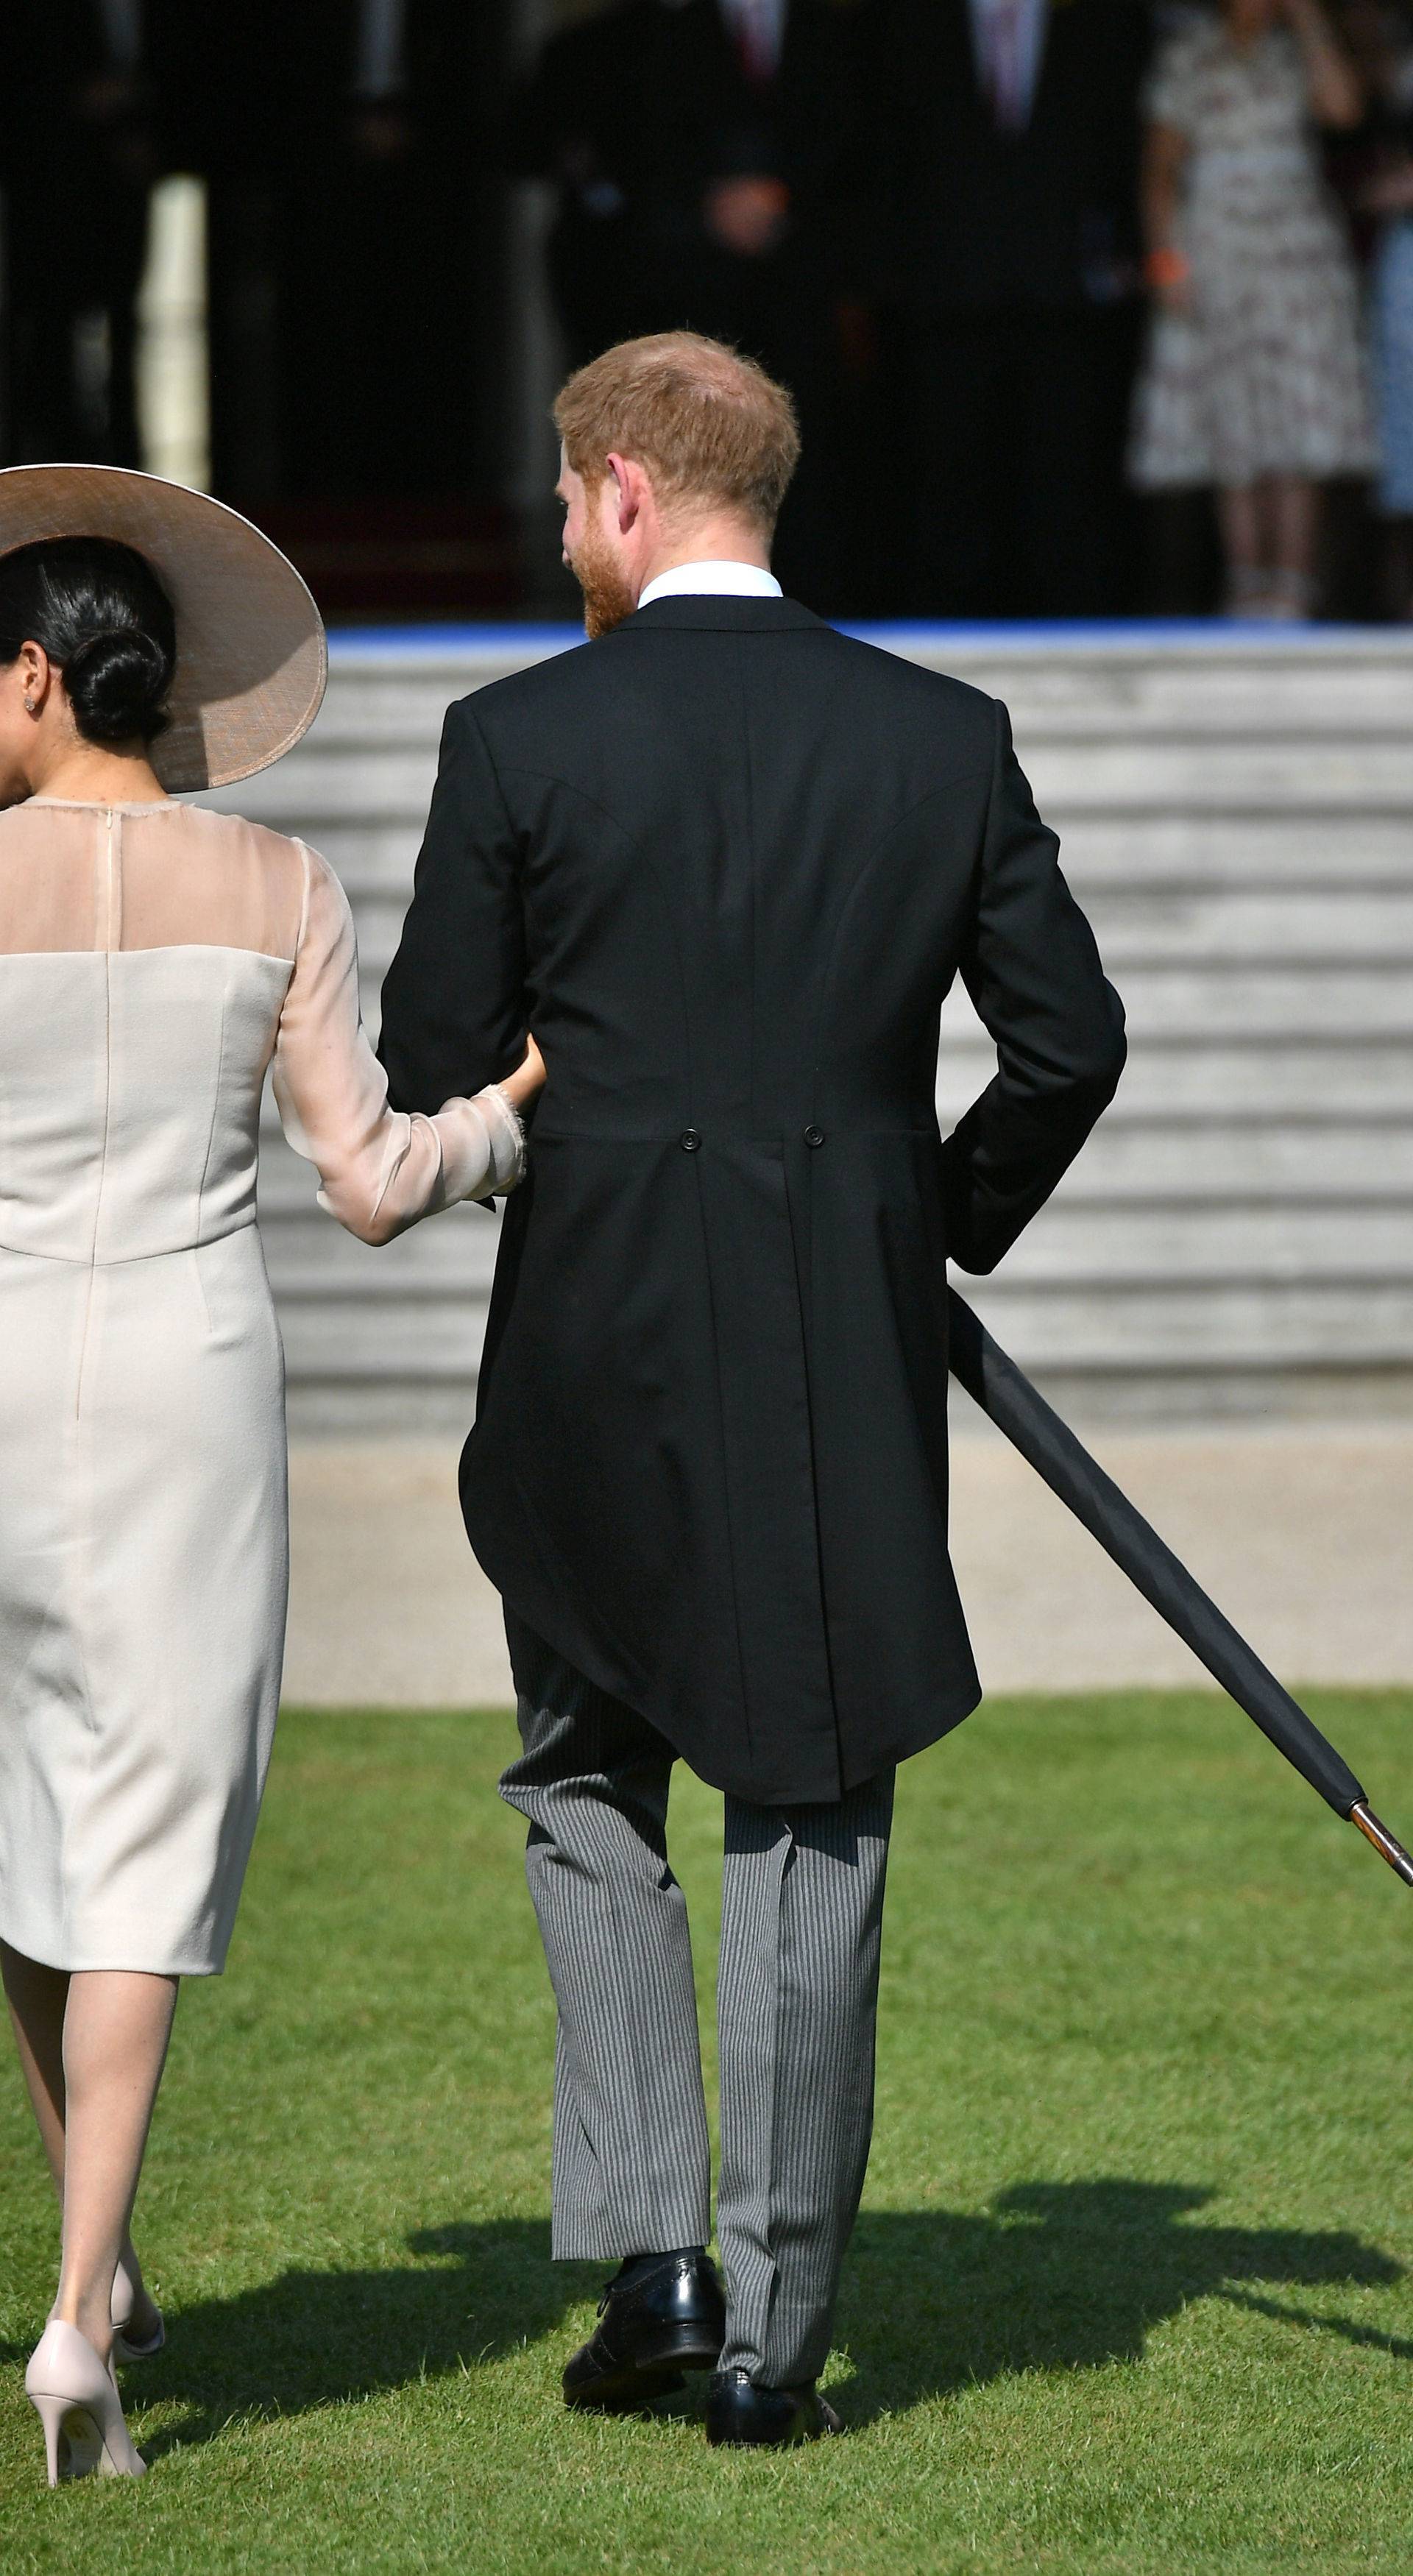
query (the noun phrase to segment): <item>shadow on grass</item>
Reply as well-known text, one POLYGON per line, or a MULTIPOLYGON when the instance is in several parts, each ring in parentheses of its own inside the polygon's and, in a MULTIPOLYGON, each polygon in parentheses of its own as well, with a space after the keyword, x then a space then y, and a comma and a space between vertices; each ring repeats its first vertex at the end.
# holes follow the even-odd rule
POLYGON ((288 2271, 235 2297, 186 2305, 171 2319, 170 2342, 159 2357, 122 2373, 126 2403, 181 2406, 181 2416, 142 2442, 147 2458, 210 2439, 233 2420, 293 2415, 455 2372, 542 2340, 559 2326, 567 2310, 600 2289, 607 2267, 551 2264, 548 2222, 510 2219, 421 2230, 408 2239, 409 2251, 422 2261, 374 2271, 288 2271))
POLYGON ((837 2332, 855 2367, 841 2394, 844 2411, 855 2422, 1003 2376, 1143 2360, 1149 2334, 1196 2299, 1218 2297, 1293 2325, 1413 2359, 1413 2343, 1247 2291, 1242 2284, 1301 2288, 1387 2285, 1402 2277, 1400 2265, 1349 2233, 1227 2228, 1191 2223, 1190 2215, 1214 2196, 1203 2187, 1111 2179, 1015 2185, 982 2215, 947 2212, 866 2212, 860 2217, 844 2282, 837 2332))
MULTIPOLYGON (((1385 2285, 1402 2277, 1398 2264, 1348 2233, 1229 2229, 1190 2223, 1211 2194, 1200 2187, 1115 2180, 1016 2185, 986 2213, 868 2211, 858 2221, 837 2326, 854 2368, 838 2398, 854 2424, 1003 2376, 1143 2360, 1148 2334, 1195 2299, 1217 2296, 1291 2324, 1413 2359, 1413 2344, 1264 2295, 1272 2289, 1385 2285)), ((476 2366, 558 2333, 570 2309, 598 2291, 606 2267, 551 2264, 547 2222, 509 2219, 420 2230, 407 2241, 415 2262, 376 2271, 290 2271, 235 2297, 182 2308, 164 2354, 123 2378, 129 2401, 178 2406, 179 2418, 143 2443, 149 2457, 210 2439, 232 2420, 293 2415, 476 2366)))

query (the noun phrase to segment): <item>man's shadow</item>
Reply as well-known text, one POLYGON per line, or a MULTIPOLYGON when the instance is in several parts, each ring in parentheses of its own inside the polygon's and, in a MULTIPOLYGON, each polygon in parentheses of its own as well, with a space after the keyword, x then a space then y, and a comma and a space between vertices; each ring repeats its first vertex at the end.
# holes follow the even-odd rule
MULTIPOLYGON (((1148 2334, 1194 2299, 1215 2296, 1412 2359, 1413 2344, 1266 2295, 1270 2290, 1385 2285, 1402 2277, 1398 2264, 1348 2233, 1226 2229, 1189 2222, 1212 2195, 1200 2187, 1115 2180, 1016 2185, 981 2216, 943 2211, 865 2212, 845 2272, 838 2331, 854 2369, 842 2392, 843 2412, 854 2423, 1003 2375, 1143 2360, 1148 2334)), ((292 2415, 469 2368, 562 2333, 568 2311, 599 2290, 609 2266, 551 2264, 546 2221, 506 2219, 419 2229, 407 2242, 415 2261, 381 2270, 289 2271, 236 2297, 193 2303, 174 2317, 170 2345, 152 2362, 123 2375, 128 2404, 175 2405, 179 2413, 143 2446, 150 2456, 209 2439, 231 2420, 292 2415)), ((22 2361, 18 2345, 0 2359, 22 2361)))
POLYGON ((1413 2360, 1413 2343, 1267 2294, 1273 2286, 1299 2290, 1386 2285, 1403 2277, 1398 2263, 1349 2233, 1229 2228, 1191 2223, 1189 2216, 1214 2196, 1204 2187, 1115 2179, 1064 2183, 1031 2182, 1012 2187, 982 2216, 949 2212, 866 2212, 860 2217, 846 2271, 836 2332, 855 2368, 842 2402, 854 2421, 1006 2375, 1142 2361, 1150 2333, 1196 2299, 1213 2297, 1413 2360))

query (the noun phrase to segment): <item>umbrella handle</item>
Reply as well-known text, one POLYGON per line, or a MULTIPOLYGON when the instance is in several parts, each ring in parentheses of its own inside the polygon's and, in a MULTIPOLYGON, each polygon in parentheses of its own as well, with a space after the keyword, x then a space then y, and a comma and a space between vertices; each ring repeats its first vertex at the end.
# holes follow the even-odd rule
POLYGON ((1413 1885, 1413 1857, 1363 1802, 1350 1809, 1350 1819, 1406 1884, 1413 1885))

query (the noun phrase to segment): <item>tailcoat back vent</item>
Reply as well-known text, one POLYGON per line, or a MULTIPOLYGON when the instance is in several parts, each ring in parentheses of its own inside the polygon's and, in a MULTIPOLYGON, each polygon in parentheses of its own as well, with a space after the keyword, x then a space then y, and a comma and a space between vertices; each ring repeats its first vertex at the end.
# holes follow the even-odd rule
POLYGON ((652 603, 608 637, 489 687, 451 708, 413 902, 385 989, 382 1052, 397 1107, 428 1110, 510 1072, 532 1024, 550 1069, 533 1127, 529 1177, 507 1208, 461 1500, 474 1552, 510 1607, 591 1679, 642 1712, 706 1780, 756 1803, 828 1801, 956 1725, 981 1695, 947 1550, 947 1257, 989 1271, 1046 1197, 1112 1094, 1124 1059, 1123 1016, 1013 754, 1005 709, 978 692, 836 632, 791 601, 679 596, 652 603), (998 1047, 998 1074, 945 1144, 933 1106, 940 1006, 958 972, 998 1047))

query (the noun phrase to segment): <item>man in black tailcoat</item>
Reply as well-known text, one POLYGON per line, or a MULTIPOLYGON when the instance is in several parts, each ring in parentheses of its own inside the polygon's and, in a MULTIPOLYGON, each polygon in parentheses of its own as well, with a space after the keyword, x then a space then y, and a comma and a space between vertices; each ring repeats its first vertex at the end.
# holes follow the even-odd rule
POLYGON ((866 97, 867 165, 881 248, 880 274, 899 337, 898 417, 908 440, 907 480, 918 498, 901 572, 905 605, 921 616, 1085 616, 1122 605, 1118 552, 1124 412, 1136 338, 1138 91, 1149 37, 1143 0, 870 0, 860 53, 866 97))
POLYGON ((423 1112, 512 1070, 532 1024, 549 1064, 524 1184, 507 1210, 461 1500, 473 1546, 505 1600, 524 1751, 502 1788, 531 1823, 527 1866, 557 1996, 554 2252, 619 2263, 600 2327, 564 2374, 570 2404, 617 2408, 651 2403, 689 2367, 713 2368, 707 2431, 714 2442, 787 2443, 834 2426, 815 2389, 869 2148, 881 1907, 895 1765, 960 1722, 980 1694, 947 1550, 947 1256, 988 1271, 1047 1196, 1112 1093, 1123 1059, 1122 1013, 1015 760, 1004 709, 978 692, 839 634, 781 593, 768 568, 770 531, 798 446, 788 399, 758 368, 688 333, 611 349, 560 396, 566 555, 584 587, 591 641, 451 707, 412 906, 385 987, 381 1049, 395 1105, 423 1112), (675 1755, 727 1794, 719 2014, 723 2151, 717 2210, 726 2303, 707 2255, 710 2179, 687 1920, 663 1839, 675 1755), (933 1106, 940 1003, 958 972, 998 1046, 997 1076, 945 1144, 933 1106))

